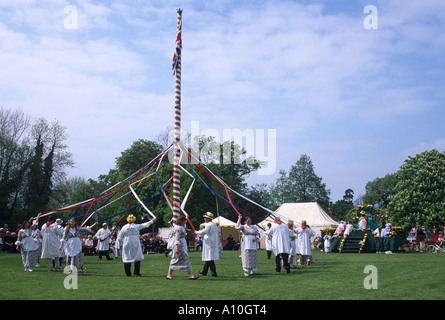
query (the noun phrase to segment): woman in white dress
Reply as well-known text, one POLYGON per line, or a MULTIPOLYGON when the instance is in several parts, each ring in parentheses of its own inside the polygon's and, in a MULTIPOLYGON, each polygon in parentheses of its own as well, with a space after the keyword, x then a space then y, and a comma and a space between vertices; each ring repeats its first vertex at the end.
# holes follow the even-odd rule
POLYGON ((25 268, 25 271, 30 272, 33 270, 30 267, 38 262, 39 249, 39 245, 32 236, 32 227, 36 226, 38 222, 34 222, 31 226, 31 221, 26 221, 22 223, 23 228, 19 230, 17 240, 15 243, 17 247, 17 252, 20 249, 23 264, 25 268))
POLYGON ((67 226, 65 227, 65 231, 63 237, 60 241, 59 251, 65 244, 65 254, 67 258, 67 265, 70 265, 69 273, 72 273, 74 265, 77 268, 81 268, 83 273, 86 273, 86 269, 83 263, 82 252, 82 243, 80 237, 80 231, 87 231, 92 232, 91 228, 98 224, 98 221, 89 227, 79 227, 73 217, 68 222, 67 226))
POLYGON ((169 280, 173 280, 171 276, 173 271, 176 270, 184 271, 188 273, 189 279, 195 280, 199 277, 193 275, 192 270, 192 265, 191 265, 187 250, 187 239, 186 241, 187 233, 185 226, 187 220, 185 216, 178 216, 176 223, 172 230, 172 255, 167 277, 165 277, 169 280))
POLYGON ((257 248, 257 244, 260 237, 259 233, 256 227, 252 225, 252 221, 250 217, 246 217, 244 225, 241 225, 242 216, 239 215, 237 223, 235 227, 237 229, 242 233, 241 248, 241 254, 243 271, 245 276, 249 276, 249 272, 253 275, 257 270, 258 259, 257 248))
POLYGON ((127 276, 131 276, 131 263, 135 262, 134 263, 134 275, 141 276, 140 271, 140 263, 144 258, 141 246, 140 239, 140 230, 147 228, 155 222, 156 218, 152 220, 142 224, 135 224, 136 217, 132 214, 127 217, 128 224, 122 227, 121 231, 119 232, 118 239, 119 244, 122 248, 122 260, 124 264, 124 269, 127 276))

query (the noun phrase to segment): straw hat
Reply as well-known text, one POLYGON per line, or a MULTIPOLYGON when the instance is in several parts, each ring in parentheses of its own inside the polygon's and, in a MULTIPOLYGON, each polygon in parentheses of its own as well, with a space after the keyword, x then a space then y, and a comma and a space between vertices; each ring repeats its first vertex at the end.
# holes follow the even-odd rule
POLYGON ((131 214, 127 217, 127 221, 129 222, 133 222, 137 219, 136 218, 133 214, 131 214))
POLYGON ((212 219, 212 221, 214 217, 213 213, 209 212, 206 213, 202 216, 205 218, 212 219))
POLYGON ((55 223, 59 225, 62 224, 63 221, 59 218, 57 218, 55 222, 57 222, 55 223))

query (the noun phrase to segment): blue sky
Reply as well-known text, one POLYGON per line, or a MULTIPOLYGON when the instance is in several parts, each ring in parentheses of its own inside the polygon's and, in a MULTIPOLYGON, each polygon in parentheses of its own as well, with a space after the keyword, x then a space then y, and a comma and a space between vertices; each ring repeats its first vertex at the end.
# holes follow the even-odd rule
POLYGON ((57 120, 67 128, 69 146, 77 166, 69 174, 94 179, 114 167, 114 160, 138 138, 154 139, 159 132, 173 125, 174 87, 171 65, 176 28, 176 8, 183 8, 182 107, 182 127, 189 131, 193 121, 199 121, 200 130, 212 129, 221 134, 224 129, 276 129, 276 174, 252 175, 248 183, 274 183, 279 169, 289 170, 302 154, 310 155, 316 171, 330 189, 332 201, 340 200, 347 188, 354 189, 355 195, 364 194, 366 182, 396 171, 407 157, 428 149, 445 150, 445 131, 442 123, 445 117, 445 2, 411 0, 327 1, 173 1, 0 0, 0 107, 22 110, 30 116, 57 120), (363 12, 366 5, 374 5, 378 12, 378 28, 368 30, 362 25, 368 14, 363 12), (78 10, 78 29, 69 30, 64 27, 66 5, 72 5, 78 10))

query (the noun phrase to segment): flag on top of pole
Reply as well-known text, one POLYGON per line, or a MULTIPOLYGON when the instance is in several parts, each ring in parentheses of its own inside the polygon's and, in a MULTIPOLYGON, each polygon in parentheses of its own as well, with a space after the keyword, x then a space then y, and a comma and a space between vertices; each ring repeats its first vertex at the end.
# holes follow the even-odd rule
POLYGON ((177 29, 177 31, 175 43, 175 49, 173 57, 173 65, 172 63, 173 74, 175 74, 177 67, 182 48, 182 18, 179 22, 177 29))

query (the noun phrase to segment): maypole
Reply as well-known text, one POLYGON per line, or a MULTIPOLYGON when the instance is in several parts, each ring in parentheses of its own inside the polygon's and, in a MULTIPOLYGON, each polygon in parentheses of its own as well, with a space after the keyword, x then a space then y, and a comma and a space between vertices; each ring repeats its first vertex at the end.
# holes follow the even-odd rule
POLYGON ((181 133, 181 62, 182 40, 182 9, 177 9, 177 31, 175 45, 175 51, 173 57, 173 73, 176 77, 175 82, 175 106, 174 111, 175 115, 174 128, 174 139, 173 184, 173 222, 176 223, 176 218, 181 214, 180 201, 180 159, 181 151, 180 147, 181 133))

